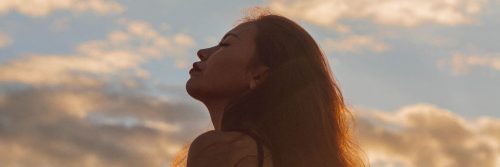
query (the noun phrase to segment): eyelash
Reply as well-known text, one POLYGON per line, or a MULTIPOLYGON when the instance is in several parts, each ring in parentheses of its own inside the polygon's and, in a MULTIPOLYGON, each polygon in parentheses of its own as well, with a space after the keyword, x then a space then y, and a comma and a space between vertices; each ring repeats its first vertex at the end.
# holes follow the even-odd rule
POLYGON ((225 43, 219 43, 218 46, 229 46, 229 44, 225 43))

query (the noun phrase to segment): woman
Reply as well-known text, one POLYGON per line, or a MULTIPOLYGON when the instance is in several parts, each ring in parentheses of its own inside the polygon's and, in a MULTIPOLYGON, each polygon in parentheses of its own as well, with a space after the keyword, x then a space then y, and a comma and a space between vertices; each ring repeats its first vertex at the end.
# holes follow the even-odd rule
POLYGON ((197 51, 200 61, 194 63, 190 73, 191 78, 186 82, 186 88, 189 95, 205 104, 208 109, 215 129, 199 135, 190 145, 187 160, 187 167, 230 167, 234 166, 245 167, 265 166, 284 167, 330 167, 363 166, 362 160, 350 138, 348 122, 349 114, 344 103, 342 95, 331 73, 327 61, 316 42, 304 29, 294 22, 284 17, 267 13, 247 19, 225 34, 219 45, 197 51))

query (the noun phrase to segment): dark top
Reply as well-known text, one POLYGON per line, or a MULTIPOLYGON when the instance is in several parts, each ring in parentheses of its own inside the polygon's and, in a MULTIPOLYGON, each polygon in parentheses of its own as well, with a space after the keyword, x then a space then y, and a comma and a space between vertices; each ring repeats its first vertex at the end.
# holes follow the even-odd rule
POLYGON ((263 147, 260 138, 251 131, 247 129, 238 129, 240 130, 235 130, 233 131, 238 131, 246 134, 253 138, 256 142, 257 143, 258 159, 258 167, 262 167, 263 165, 263 147))

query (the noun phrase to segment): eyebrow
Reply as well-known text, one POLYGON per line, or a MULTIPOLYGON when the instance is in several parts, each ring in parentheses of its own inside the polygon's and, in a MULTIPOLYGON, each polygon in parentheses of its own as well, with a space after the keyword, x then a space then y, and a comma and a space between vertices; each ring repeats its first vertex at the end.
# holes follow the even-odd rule
POLYGON ((228 33, 224 35, 222 39, 223 40, 228 36, 233 36, 239 39, 240 39, 239 36, 233 33, 228 33))

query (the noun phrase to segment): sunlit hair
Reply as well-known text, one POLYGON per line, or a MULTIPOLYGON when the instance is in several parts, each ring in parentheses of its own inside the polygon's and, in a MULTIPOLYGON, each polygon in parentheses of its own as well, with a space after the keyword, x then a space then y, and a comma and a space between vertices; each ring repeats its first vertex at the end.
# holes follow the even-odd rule
POLYGON ((233 99, 225 109, 221 126, 221 131, 229 131, 243 129, 249 129, 258 135, 266 146, 271 150, 274 167, 350 167, 365 166, 360 150, 351 138, 350 124, 352 117, 344 102, 342 94, 332 74, 327 61, 319 46, 310 35, 303 28, 293 21, 282 16, 276 15, 264 10, 254 10, 249 16, 244 18, 240 24, 254 24, 258 27, 255 39, 256 49, 253 61, 247 68, 251 69, 257 65, 264 65, 270 68, 267 78, 253 90, 245 92, 237 98, 233 99))

